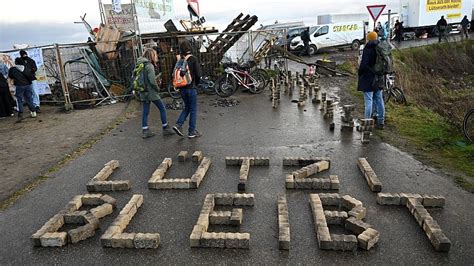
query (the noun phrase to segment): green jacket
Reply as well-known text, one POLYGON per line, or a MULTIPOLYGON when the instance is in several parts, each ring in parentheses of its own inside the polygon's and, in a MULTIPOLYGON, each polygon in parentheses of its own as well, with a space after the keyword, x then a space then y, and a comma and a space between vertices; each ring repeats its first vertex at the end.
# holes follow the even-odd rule
POLYGON ((139 57, 137 60, 137 65, 142 63, 146 64, 143 70, 144 71, 145 79, 146 91, 144 92, 140 92, 139 99, 140 97, 140 101, 145 102, 149 102, 159 100, 160 98, 159 94, 160 88, 159 88, 155 78, 155 71, 154 67, 149 61, 149 60, 143 57, 139 57))

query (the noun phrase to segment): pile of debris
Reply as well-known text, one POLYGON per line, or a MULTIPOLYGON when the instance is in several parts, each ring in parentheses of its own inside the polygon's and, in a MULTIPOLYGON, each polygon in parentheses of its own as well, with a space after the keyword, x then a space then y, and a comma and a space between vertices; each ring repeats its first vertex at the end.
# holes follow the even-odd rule
POLYGON ((240 104, 240 101, 234 98, 223 98, 225 99, 220 98, 216 98, 216 100, 211 103, 210 102, 210 106, 217 107, 231 107, 236 106, 240 104))
POLYGON ((172 99, 174 100, 170 103, 166 103, 166 105, 165 105, 167 110, 183 110, 184 108, 184 103, 182 99, 172 99))

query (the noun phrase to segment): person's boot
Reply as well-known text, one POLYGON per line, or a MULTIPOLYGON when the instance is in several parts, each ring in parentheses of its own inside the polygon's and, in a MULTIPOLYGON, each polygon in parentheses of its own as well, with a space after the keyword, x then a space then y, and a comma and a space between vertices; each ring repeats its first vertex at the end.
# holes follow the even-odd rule
POLYGON ((23 119, 22 113, 19 113, 18 116, 16 123, 21 123, 23 119))
POLYGON ((151 130, 147 128, 148 129, 143 129, 142 134, 142 138, 144 139, 149 138, 155 136, 155 135, 151 130))
POLYGON ((168 126, 167 126, 163 128, 163 136, 168 136, 173 135, 176 133, 168 126))

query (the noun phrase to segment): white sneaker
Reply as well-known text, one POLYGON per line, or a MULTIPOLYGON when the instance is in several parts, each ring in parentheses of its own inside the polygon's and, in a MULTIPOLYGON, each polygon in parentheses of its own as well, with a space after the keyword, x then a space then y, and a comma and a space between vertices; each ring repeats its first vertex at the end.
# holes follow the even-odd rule
POLYGON ((36 118, 37 116, 36 112, 30 112, 32 118, 36 118))

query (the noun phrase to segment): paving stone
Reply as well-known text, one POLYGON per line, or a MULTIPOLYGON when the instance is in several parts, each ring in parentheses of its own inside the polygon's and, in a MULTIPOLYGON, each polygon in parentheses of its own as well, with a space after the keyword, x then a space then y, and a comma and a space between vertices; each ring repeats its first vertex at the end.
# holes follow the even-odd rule
POLYGON ((357 237, 353 235, 332 234, 331 235, 331 249, 333 250, 348 251, 353 251, 357 249, 358 244, 357 237))
POLYGON ((68 213, 63 216, 64 218, 64 223, 67 224, 82 224, 86 223, 86 221, 84 217, 87 213, 87 211, 77 211, 69 213, 68 213))
POLYGON ((130 190, 131 188, 131 181, 129 180, 121 180, 119 181, 112 181, 112 190, 115 191, 123 191, 130 190))
POLYGON ((100 242, 102 246, 102 247, 106 247, 111 248, 112 246, 112 240, 113 236, 120 233, 115 232, 113 231, 109 231, 107 230, 100 238, 100 242))
POLYGON ((78 242, 89 238, 94 236, 95 235, 95 231, 96 229, 93 224, 87 224, 68 231, 67 235, 68 234, 70 242, 74 244, 78 242))
POLYGON ((397 193, 378 193, 377 196, 377 203, 381 205, 401 205, 401 198, 399 194, 397 193))
POLYGON ((425 219, 430 218, 431 218, 431 216, 426 209, 422 206, 417 206, 416 208, 415 206, 414 212, 413 214, 416 220, 421 227, 422 227, 425 219))
POLYGON ((426 195, 422 195, 423 199, 422 202, 423 206, 428 207, 444 207, 445 203, 445 198, 441 196, 426 195))
POLYGON ((341 205, 346 208, 346 209, 351 210, 356 207, 359 206, 363 207, 362 202, 348 195, 346 195, 342 197, 341 205))
POLYGON ((369 228, 366 230, 357 237, 359 247, 365 250, 369 250, 378 242, 380 233, 372 228, 369 228))
POLYGON ((239 249, 247 249, 249 248, 250 240, 250 234, 246 233, 225 233, 225 246, 226 248, 239 249))
POLYGON ((203 158, 203 153, 200 151, 195 151, 192 155, 192 161, 195 162, 200 162, 203 158))
POLYGON ((414 215, 416 207, 423 207, 421 203, 421 200, 416 198, 408 198, 407 201, 406 205, 410 212, 410 213, 414 215))
POLYGON ((188 152, 186 151, 180 151, 177 157, 178 157, 178 161, 181 162, 186 162, 186 161, 188 157, 188 152))
POLYGON ((382 189, 382 184, 381 182, 376 175, 374 171, 366 159, 367 158, 359 158, 358 161, 358 166, 360 170, 364 176, 372 192, 380 192, 382 189))
POLYGON ((105 194, 105 195, 102 196, 101 199, 103 203, 107 203, 111 204, 115 209, 116 205, 116 199, 110 196, 105 194))
POLYGON ((82 195, 78 195, 74 197, 73 198, 71 201, 70 200, 64 209, 62 210, 68 210, 66 211, 71 212, 79 210, 82 206, 82 195))
POLYGON ((174 189, 189 189, 190 187, 190 179, 171 179, 172 187, 174 189))
POLYGON ((326 250, 332 249, 333 246, 332 243, 331 235, 328 227, 318 227, 317 230, 317 238, 319 249, 326 250))
POLYGON ((160 241, 160 235, 157 233, 136 233, 133 240, 133 244, 136 249, 155 249, 159 247, 160 241))
POLYGON ((215 195, 214 193, 215 205, 226 206, 232 206, 233 204, 233 198, 234 198, 232 193, 216 193, 215 195))
POLYGON ((254 204, 254 194, 250 193, 245 194, 243 193, 236 193, 235 195, 234 193, 233 204, 233 205, 238 206, 253 206, 254 204))
POLYGON ((113 207, 111 204, 107 203, 106 203, 104 204, 103 204, 90 210, 91 213, 98 219, 102 218, 112 213, 113 211, 113 207))
POLYGON ((240 208, 234 208, 231 213, 230 224, 236 226, 241 225, 243 220, 243 210, 240 208))
POLYGON ((289 250, 290 248, 290 235, 286 235, 287 234, 283 235, 279 235, 279 249, 282 250, 289 250))
POLYGON ((81 200, 82 201, 82 205, 87 206, 97 206, 102 204, 103 202, 101 198, 102 196, 102 194, 84 194, 86 195, 82 195, 81 200))
POLYGON ((449 252, 451 246, 451 242, 442 231, 436 231, 432 233, 430 240, 436 251, 441 252, 449 252))
POLYGON ((340 211, 324 211, 324 214, 326 219, 326 223, 329 225, 344 225, 345 220, 349 217, 348 216, 347 212, 343 211, 339 212, 340 211))
POLYGON ((401 205, 406 205, 409 198, 413 198, 417 199, 422 200, 422 196, 418 194, 412 193, 399 193, 401 199, 400 202, 401 205))
POLYGON ((336 175, 331 175, 329 176, 330 182, 330 189, 333 190, 339 190, 340 186, 340 182, 338 176, 336 175))
POLYGON ((316 163, 317 167, 317 172, 320 172, 328 170, 330 166, 329 161, 321 161, 316 163))
POLYGON ((320 180, 319 178, 321 185, 321 189, 324 190, 330 190, 331 188, 331 180, 328 178, 321 178, 320 180))
POLYGON ((361 220, 365 218, 367 213, 367 209, 364 207, 359 206, 352 209, 348 212, 348 215, 351 217, 353 217, 359 220, 361 220))
POLYGON ((373 228, 372 227, 370 224, 366 223, 361 220, 357 219, 354 217, 349 217, 349 218, 345 220, 345 229, 350 231, 356 235, 358 235, 362 233, 369 228, 373 228))
POLYGON ((95 175, 92 179, 95 181, 103 181, 107 180, 109 176, 113 173, 113 170, 119 167, 119 161, 116 160, 112 160, 105 164, 103 168, 99 171, 99 173, 95 175))
POLYGON ((435 232, 441 231, 441 229, 438 223, 431 217, 425 219, 423 225, 423 229, 428 237, 430 240, 435 232))
POLYGON ((134 233, 122 233, 120 234, 115 234, 111 239, 111 247, 114 248, 134 248, 134 239, 136 234, 134 233))
POLYGON ((320 200, 324 206, 340 206, 341 202, 341 196, 337 193, 318 193, 320 200))
POLYGON ((284 157, 283 160, 283 166, 305 166, 316 163, 320 161, 327 161, 330 165, 330 159, 327 157, 284 157))
POLYGON ((294 177, 295 176, 291 175, 292 174, 286 176, 285 185, 286 189, 293 189, 295 188, 295 184, 294 177))
POLYGON ((319 184, 321 182, 312 179, 306 178, 295 178, 295 188, 298 189, 313 189, 313 183, 317 183, 319 184))
POLYGON ((60 247, 66 245, 67 241, 67 233, 65 232, 49 232, 44 234, 40 237, 41 245, 41 246, 46 247, 60 247))
POLYGON ((232 215, 231 211, 212 211, 209 216, 209 220, 210 224, 215 225, 226 225, 230 224, 231 215, 232 215))
POLYGON ((254 165, 257 166, 269 166, 270 164, 270 158, 268 157, 256 157, 252 160, 254 161, 254 165))
POLYGON ((205 232, 204 227, 203 227, 199 225, 195 225, 192 232, 190 236, 190 246, 193 247, 200 247, 200 240, 203 232, 205 232))

